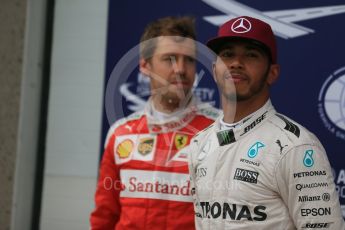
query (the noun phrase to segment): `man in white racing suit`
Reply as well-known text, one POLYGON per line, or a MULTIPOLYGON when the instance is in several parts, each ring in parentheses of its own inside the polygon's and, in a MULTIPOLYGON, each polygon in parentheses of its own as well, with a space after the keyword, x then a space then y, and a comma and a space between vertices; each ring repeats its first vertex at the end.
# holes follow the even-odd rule
POLYGON ((232 229, 279 230, 302 229, 325 229, 344 230, 345 226, 340 209, 339 198, 336 192, 330 165, 325 151, 318 139, 304 127, 276 112, 269 99, 269 89, 279 75, 279 67, 277 63, 276 42, 271 28, 266 22, 253 18, 244 16, 230 20, 221 26, 217 37, 208 41, 207 46, 218 55, 213 67, 214 77, 220 92, 224 114, 217 119, 215 123, 194 137, 188 149, 182 150, 189 153, 189 169, 191 177, 192 194, 194 198, 195 220, 197 229, 232 229))

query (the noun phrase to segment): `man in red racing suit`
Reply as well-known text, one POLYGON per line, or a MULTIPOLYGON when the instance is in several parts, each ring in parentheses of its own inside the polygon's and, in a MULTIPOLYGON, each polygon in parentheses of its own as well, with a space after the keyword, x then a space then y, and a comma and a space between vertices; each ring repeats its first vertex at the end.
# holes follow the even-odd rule
POLYGON ((190 191, 190 185, 188 173, 187 156, 173 156, 178 150, 188 145, 194 134, 211 124, 218 115, 218 111, 210 107, 198 108, 192 101, 190 107, 169 122, 158 124, 150 112, 150 102, 144 112, 134 114, 115 123, 110 130, 101 166, 96 195, 96 208, 91 217, 92 229, 99 229, 98 226, 103 226, 102 229, 114 229, 115 224, 117 229, 194 229, 194 213, 190 191))
POLYGON ((179 19, 169 17, 158 21, 149 26, 143 36, 145 43, 141 42, 140 72, 150 78, 151 96, 144 110, 133 114, 116 122, 109 130, 101 165, 95 198, 95 208, 90 217, 91 230, 136 229, 194 229, 194 215, 188 171, 187 156, 180 154, 175 156, 176 152, 189 144, 190 140, 196 133, 210 125, 218 115, 218 111, 207 104, 200 104, 191 96, 192 88, 195 78, 195 60, 196 50, 194 34, 189 18, 183 17, 179 19), (156 39, 147 41, 148 38, 155 37, 157 33, 161 35, 156 39))

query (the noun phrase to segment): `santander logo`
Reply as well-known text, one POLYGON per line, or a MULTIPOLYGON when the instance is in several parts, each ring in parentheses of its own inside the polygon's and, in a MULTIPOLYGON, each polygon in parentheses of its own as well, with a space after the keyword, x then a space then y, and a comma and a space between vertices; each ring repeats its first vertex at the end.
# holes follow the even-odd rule
POLYGON ((178 195, 189 196, 190 194, 190 181, 188 181, 183 185, 181 185, 166 183, 158 181, 150 182, 144 182, 140 181, 140 178, 136 177, 133 177, 129 178, 129 185, 126 189, 126 186, 123 187, 123 190, 127 189, 131 192, 145 192, 156 193, 169 194, 178 195))
POLYGON ((175 173, 155 171, 135 170, 121 170, 121 185, 122 190, 119 197, 136 198, 146 198, 176 201, 188 202, 192 202, 192 196, 191 198, 189 175, 181 173, 175 173))

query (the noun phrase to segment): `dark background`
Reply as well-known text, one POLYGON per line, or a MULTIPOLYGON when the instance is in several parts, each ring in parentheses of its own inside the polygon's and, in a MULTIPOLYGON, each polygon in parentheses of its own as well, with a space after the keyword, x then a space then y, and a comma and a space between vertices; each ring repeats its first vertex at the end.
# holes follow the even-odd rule
MULTIPOLYGON (((344 52, 345 48, 345 13, 334 14, 317 18, 294 22, 292 23, 314 30, 314 33, 294 38, 286 39, 277 37, 278 45, 278 61, 281 66, 280 80, 272 87, 272 101, 277 111, 286 115, 304 126, 316 134, 324 146, 326 150, 335 174, 337 185, 340 190, 340 198, 342 205, 345 205, 345 175, 341 182, 341 173, 345 173, 344 140, 336 136, 336 134, 328 130, 321 119, 318 110, 318 99, 322 85, 333 72, 345 66, 344 52)), ((211 37, 215 36, 218 28, 202 18, 206 16, 224 15, 225 14, 199 0, 190 0, 186 1, 180 0, 168 1, 154 0, 138 1, 128 0, 126 1, 109 1, 109 12, 106 73, 106 84, 116 64, 130 49, 139 44, 139 39, 147 23, 157 18, 174 15, 190 15, 196 17, 197 36, 199 42, 204 43, 211 37)), ((260 11, 271 11, 334 6, 338 5, 345 9, 344 0, 314 0, 310 1, 292 0, 286 1, 264 0, 258 1, 240 0, 239 2, 260 11)), ((114 103, 123 103, 124 114, 117 115, 116 119, 123 115, 127 115, 132 112, 127 107, 130 103, 123 97, 120 102, 117 98, 114 103)), ((207 75, 203 79, 199 86, 215 86, 210 73, 206 72, 207 75)), ((104 111, 102 143, 103 143, 109 126, 108 121, 104 111)), ((137 69, 132 74, 127 81, 136 83, 137 69)), ((335 131, 345 133, 345 130, 340 129, 330 122, 334 127, 335 131)), ((213 96, 218 99, 218 92, 213 96)))

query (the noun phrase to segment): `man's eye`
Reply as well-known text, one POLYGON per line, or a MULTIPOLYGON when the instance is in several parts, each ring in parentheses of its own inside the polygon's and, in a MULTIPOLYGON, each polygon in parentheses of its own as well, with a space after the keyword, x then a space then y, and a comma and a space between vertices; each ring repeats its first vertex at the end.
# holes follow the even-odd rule
POLYGON ((163 57, 163 60, 166 61, 172 62, 176 60, 177 59, 173 56, 167 56, 163 57))
POLYGON ((193 63, 195 63, 195 58, 191 57, 188 57, 186 58, 188 62, 193 63))
POLYGON ((246 55, 249 57, 256 57, 254 58, 259 57, 260 54, 259 53, 254 51, 250 51, 249 53, 248 51, 246 55))
POLYGON ((220 53, 219 56, 222 57, 231 57, 233 54, 233 52, 229 51, 224 51, 220 53))

